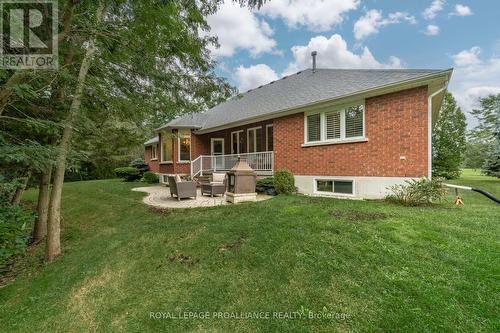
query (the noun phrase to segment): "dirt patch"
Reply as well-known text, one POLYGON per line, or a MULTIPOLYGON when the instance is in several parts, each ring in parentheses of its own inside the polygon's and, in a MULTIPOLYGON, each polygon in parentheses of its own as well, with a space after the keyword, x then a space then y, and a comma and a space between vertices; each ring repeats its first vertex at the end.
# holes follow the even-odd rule
POLYGON ((150 211, 152 211, 154 213, 164 216, 168 216, 172 214, 173 212, 173 210, 169 208, 163 208, 154 206, 150 206, 150 211))
POLYGON ((201 260, 197 259, 196 259, 177 250, 172 254, 173 255, 168 256, 168 261, 172 263, 178 262, 186 265, 191 266, 199 262, 201 260))
POLYGON ((45 263, 44 257, 42 253, 36 253, 40 246, 44 247, 44 242, 37 243, 33 243, 28 246, 26 250, 23 254, 12 256, 14 257, 9 258, 7 265, 0 272, 0 289, 6 286, 12 282, 16 279, 18 275, 29 269, 31 270, 30 275, 38 272, 45 263), (32 260, 25 260, 30 257, 32 256, 35 258, 32 260))
POLYGON ((246 238, 245 236, 241 235, 235 240, 229 243, 220 245, 218 249, 219 253, 222 254, 234 248, 240 247, 245 240, 246 238))
POLYGON ((338 219, 347 220, 353 222, 368 221, 381 220, 386 219, 390 216, 381 212, 371 212, 355 210, 345 210, 334 209, 329 214, 338 219))

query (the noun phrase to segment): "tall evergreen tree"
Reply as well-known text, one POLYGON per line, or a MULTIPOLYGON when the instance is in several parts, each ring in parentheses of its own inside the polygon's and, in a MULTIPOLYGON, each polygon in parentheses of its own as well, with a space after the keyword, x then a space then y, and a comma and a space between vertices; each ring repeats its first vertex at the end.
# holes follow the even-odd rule
POLYGON ((481 108, 472 110, 472 114, 478 119, 479 123, 473 132, 476 136, 481 133, 486 139, 488 143, 486 157, 483 167, 483 172, 487 175, 498 177, 500 178, 500 94, 495 95, 490 95, 479 100, 481 108))
POLYGON ((459 177, 461 164, 466 148, 466 141, 465 137, 466 129, 466 119, 462 110, 458 107, 454 98, 451 93, 446 92, 441 110, 436 124, 432 134, 432 139, 433 149, 432 156, 433 176, 438 177, 442 177, 450 179, 459 177))

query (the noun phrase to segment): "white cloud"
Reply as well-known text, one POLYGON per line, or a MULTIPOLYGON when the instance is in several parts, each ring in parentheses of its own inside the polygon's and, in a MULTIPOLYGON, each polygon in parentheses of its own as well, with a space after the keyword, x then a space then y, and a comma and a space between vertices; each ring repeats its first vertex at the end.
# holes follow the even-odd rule
POLYGON ((278 74, 271 68, 265 64, 258 64, 248 67, 240 66, 236 69, 235 73, 235 77, 238 83, 238 87, 241 92, 246 91, 278 79, 278 74))
POLYGON ((345 13, 358 8, 360 0, 338 0, 334 1, 328 0, 273 0, 268 2, 262 7, 258 13, 273 18, 282 18, 288 27, 295 28, 299 26, 304 26, 313 31, 325 31, 329 30, 334 26, 343 22, 345 13))
POLYGON ((291 48, 294 59, 285 70, 284 75, 288 75, 304 69, 311 67, 311 51, 318 51, 317 60, 317 66, 320 68, 398 68, 402 67, 402 62, 398 57, 391 56, 388 63, 383 63, 374 58, 368 47, 364 47, 362 54, 356 54, 349 50, 346 41, 338 34, 334 34, 329 38, 322 36, 312 37, 307 45, 296 45, 291 48))
POLYGON ((452 59, 454 60, 454 64, 457 66, 465 66, 476 65, 480 63, 479 55, 481 51, 480 47, 476 46, 475 46, 467 50, 464 50, 454 55, 452 55, 452 59))
POLYGON ((457 4, 456 4, 454 8, 454 12, 450 13, 450 15, 455 16, 469 16, 473 14, 471 10, 467 5, 457 4))
POLYGON ((430 36, 434 36, 439 34, 440 30, 439 26, 430 24, 426 27, 425 33, 424 31, 425 34, 430 36))
POLYGON ((443 10, 443 9, 445 2, 444 0, 434 0, 429 7, 426 8, 422 14, 425 19, 429 20, 434 19, 439 11, 443 10))
POLYGON ((469 125, 474 126, 477 122, 469 113, 472 109, 478 107, 478 99, 487 95, 500 93, 500 58, 496 57, 492 57, 489 59, 483 60, 479 58, 480 51, 480 47, 472 47, 471 49, 462 51, 452 56, 456 66, 450 84, 450 90, 454 95, 458 103, 466 113, 469 125))
POLYGON ((224 57, 233 56, 237 49, 247 49, 253 57, 265 53, 270 53, 275 52, 276 42, 272 37, 273 31, 269 25, 264 20, 260 20, 247 7, 241 7, 231 1, 226 1, 214 15, 207 17, 207 21, 212 30, 207 34, 218 36, 220 47, 219 49, 211 48, 213 57, 224 57))
POLYGON ((370 35, 378 33, 380 28, 387 25, 396 24, 400 23, 404 21, 414 24, 416 23, 415 17, 410 15, 406 12, 397 12, 391 13, 386 17, 384 18, 381 11, 373 9, 367 12, 356 21, 353 29, 355 38, 359 40, 364 38, 370 35))

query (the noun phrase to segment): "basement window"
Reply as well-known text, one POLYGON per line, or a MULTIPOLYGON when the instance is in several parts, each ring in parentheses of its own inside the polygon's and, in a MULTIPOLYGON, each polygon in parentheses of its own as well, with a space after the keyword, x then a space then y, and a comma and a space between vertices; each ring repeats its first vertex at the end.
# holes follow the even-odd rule
POLYGON ((314 179, 314 192, 320 194, 328 194, 349 195, 354 195, 354 180, 334 179, 314 179))

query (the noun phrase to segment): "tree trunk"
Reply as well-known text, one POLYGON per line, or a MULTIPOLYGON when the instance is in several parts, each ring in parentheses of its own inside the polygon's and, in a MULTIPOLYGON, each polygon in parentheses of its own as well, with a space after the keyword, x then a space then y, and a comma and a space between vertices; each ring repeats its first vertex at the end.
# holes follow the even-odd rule
POLYGON ((63 12, 64 13, 60 21, 60 23, 62 26, 62 31, 60 31, 57 38, 58 38, 58 42, 60 43, 69 35, 71 28, 71 21, 74 15, 74 9, 77 4, 80 3, 80 0, 69 0, 66 4, 64 9, 63 12))
POLYGON ((31 170, 28 170, 26 176, 24 177, 22 182, 20 186, 18 186, 15 192, 11 201, 11 204, 14 205, 19 205, 22 195, 23 194, 25 190, 29 180, 31 176, 31 170))
MULTIPOLYGON (((79 112, 86 78, 89 69, 95 52, 95 38, 91 38, 80 68, 78 77, 76 90, 70 107, 68 117, 65 122, 62 137, 59 146, 59 153, 56 162, 52 188, 50 198, 47 225, 47 240, 46 257, 49 262, 53 261, 61 253, 60 238, 60 212, 63 182, 64 178, 66 159, 70 146, 72 135, 74 122, 79 112)), ((97 12, 97 25, 99 24, 104 10, 103 3, 100 2, 97 12)))
POLYGON ((49 199, 50 183, 52 171, 52 166, 53 165, 49 164, 42 173, 39 186, 39 190, 37 206, 37 217, 34 225, 33 236, 34 242, 38 242, 42 240, 46 236, 47 232, 47 223, 48 211, 49 199))

